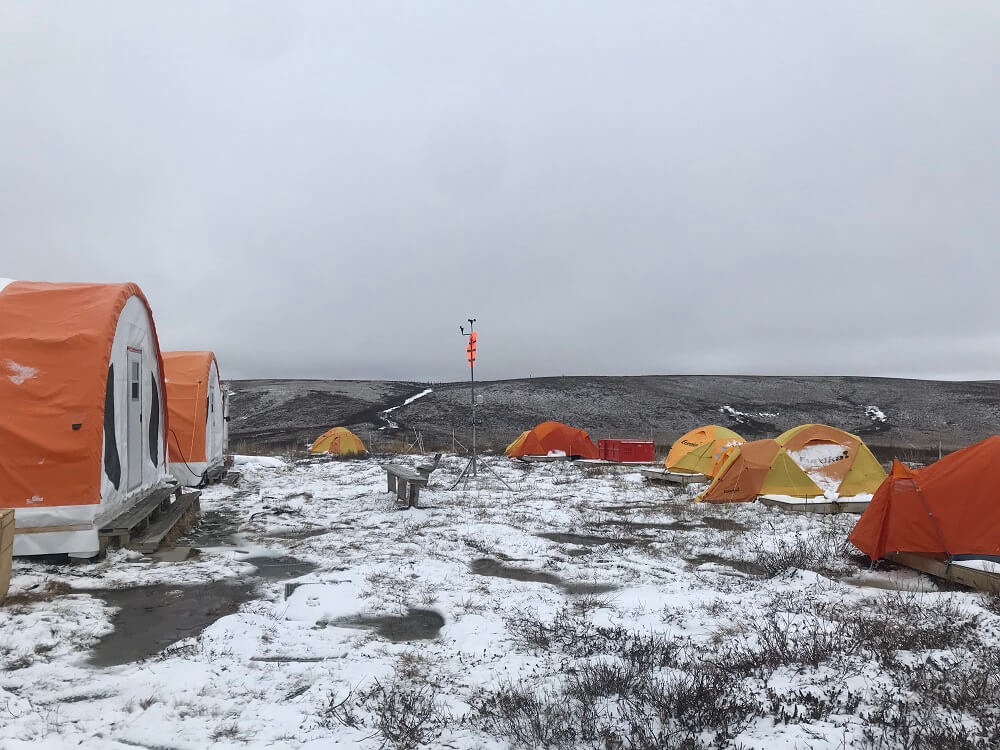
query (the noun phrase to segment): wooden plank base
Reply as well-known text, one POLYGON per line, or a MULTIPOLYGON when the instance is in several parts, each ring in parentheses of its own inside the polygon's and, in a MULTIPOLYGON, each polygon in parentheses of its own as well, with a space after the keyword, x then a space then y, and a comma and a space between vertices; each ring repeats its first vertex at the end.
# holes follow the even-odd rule
POLYGON ((977 570, 956 564, 951 564, 923 555, 911 553, 895 553, 887 555, 885 559, 973 589, 988 592, 1000 592, 1000 574, 977 570))
POLYGON ((705 475, 701 474, 686 474, 670 472, 662 470, 646 469, 641 469, 640 472, 642 476, 648 480, 676 484, 685 485, 695 483, 707 483, 711 480, 705 475))
POLYGON ((182 519, 197 515, 200 510, 200 492, 194 491, 183 494, 176 500, 149 525, 142 537, 132 539, 128 546, 133 549, 148 554, 156 551, 164 539, 182 519))
POLYGON ((862 514, 870 504, 868 501, 858 502, 837 502, 833 501, 822 503, 791 503, 777 500, 764 496, 759 496, 756 501, 766 506, 792 512, 805 512, 823 514, 849 513, 862 514))
MULTIPOLYGON (((182 488, 175 485, 169 485, 155 490, 132 507, 112 520, 99 531, 100 550, 105 550, 109 545, 116 544, 120 547, 128 547, 135 540, 143 539, 149 535, 154 526, 159 527, 161 519, 167 516, 173 517, 172 510, 176 513, 175 507, 186 495, 182 495, 182 488), (173 495, 177 495, 177 500, 172 502, 173 495)), ((160 539, 176 524, 179 514, 169 526, 160 539)), ((195 491, 187 494, 200 498, 200 492, 195 491)))

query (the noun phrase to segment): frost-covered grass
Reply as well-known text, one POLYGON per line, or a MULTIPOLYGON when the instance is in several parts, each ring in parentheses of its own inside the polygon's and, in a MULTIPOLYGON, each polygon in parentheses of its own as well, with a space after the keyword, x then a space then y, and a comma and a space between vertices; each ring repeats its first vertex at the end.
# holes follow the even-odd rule
POLYGON ((210 488, 202 498, 204 518, 232 526, 184 563, 151 562, 121 551, 91 565, 71 566, 36 560, 16 560, 11 604, 0 609, 0 748, 226 747, 679 748, 984 748, 998 745, 1000 666, 996 655, 1000 605, 976 593, 946 590, 913 572, 874 570, 845 541, 856 516, 813 516, 750 505, 718 506, 688 503, 697 490, 647 486, 637 473, 592 475, 564 462, 524 466, 497 459, 492 465, 517 491, 493 488, 447 491, 465 461, 446 456, 416 510, 396 511, 377 460, 243 460, 241 486, 210 488), (197 633, 122 666, 97 668, 88 661, 95 643, 112 632, 115 610, 98 595, 102 589, 161 584, 166 594, 210 612, 217 581, 257 583, 250 598, 197 633), (276 576, 255 578, 252 560, 285 556, 315 564, 316 570, 290 583, 276 576))

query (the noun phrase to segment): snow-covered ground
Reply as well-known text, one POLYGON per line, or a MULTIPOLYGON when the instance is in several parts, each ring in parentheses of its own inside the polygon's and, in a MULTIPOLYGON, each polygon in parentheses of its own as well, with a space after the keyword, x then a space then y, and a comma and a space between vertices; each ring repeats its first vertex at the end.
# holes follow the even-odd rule
POLYGON ((416 510, 397 510, 378 461, 240 459, 240 486, 210 488, 202 495, 203 522, 189 538, 202 552, 183 562, 155 561, 121 550, 94 564, 69 566, 53 560, 16 559, 9 604, 0 610, 0 744, 1 748, 300 748, 414 746, 461 748, 550 747, 677 747, 810 748, 889 747, 913 726, 910 706, 962 730, 989 743, 1000 669, 984 677, 987 697, 967 710, 917 680, 994 663, 1000 619, 995 603, 975 593, 942 590, 927 578, 905 570, 871 570, 845 543, 856 516, 795 514, 751 504, 720 506, 687 502, 702 486, 670 488, 645 483, 637 471, 594 473, 568 463, 490 462, 515 492, 493 486, 449 491, 466 461, 446 456, 416 510), (650 723, 639 727, 632 706, 650 723))

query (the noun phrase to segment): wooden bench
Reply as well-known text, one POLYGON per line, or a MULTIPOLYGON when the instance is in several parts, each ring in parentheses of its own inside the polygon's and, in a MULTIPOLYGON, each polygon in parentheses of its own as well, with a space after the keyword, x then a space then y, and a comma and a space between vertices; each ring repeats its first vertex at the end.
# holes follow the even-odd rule
POLYGON ((436 453, 432 463, 422 464, 415 467, 416 472, 421 475, 425 479, 429 479, 430 474, 434 472, 439 466, 442 455, 441 453, 436 453))
POLYGON ((405 508, 418 507, 419 491, 421 487, 427 487, 429 477, 407 467, 393 464, 385 464, 381 466, 387 473, 387 491, 396 493, 397 499, 397 506, 405 508))

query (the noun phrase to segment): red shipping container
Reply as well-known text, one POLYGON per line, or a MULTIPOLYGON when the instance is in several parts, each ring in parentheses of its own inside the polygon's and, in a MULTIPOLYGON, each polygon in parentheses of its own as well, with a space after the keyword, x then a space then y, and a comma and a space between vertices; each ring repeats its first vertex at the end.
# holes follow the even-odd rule
POLYGON ((653 441, 644 441, 610 439, 598 441, 598 448, 599 458, 607 461, 635 463, 651 462, 655 461, 655 445, 653 441))
POLYGON ((653 441, 620 441, 620 456, 618 460, 622 462, 653 462, 655 459, 655 445, 653 441))

